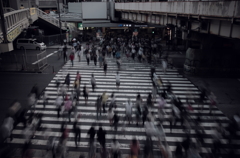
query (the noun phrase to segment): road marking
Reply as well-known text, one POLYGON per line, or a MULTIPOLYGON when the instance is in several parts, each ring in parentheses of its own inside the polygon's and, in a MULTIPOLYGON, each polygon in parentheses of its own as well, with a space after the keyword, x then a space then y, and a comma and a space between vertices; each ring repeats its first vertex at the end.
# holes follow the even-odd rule
POLYGON ((31 63, 34 65, 47 58, 56 53, 57 53, 57 51, 53 51, 55 52, 51 53, 45 57, 41 59, 36 61, 37 62, 31 63))

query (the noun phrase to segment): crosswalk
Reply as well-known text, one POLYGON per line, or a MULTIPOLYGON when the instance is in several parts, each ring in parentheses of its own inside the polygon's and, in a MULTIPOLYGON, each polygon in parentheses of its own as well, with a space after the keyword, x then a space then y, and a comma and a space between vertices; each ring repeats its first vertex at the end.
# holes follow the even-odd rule
MULTIPOLYGON (((99 120, 96 120, 96 112, 95 103, 98 95, 102 95, 102 93, 106 91, 109 96, 113 92, 115 92, 117 106, 116 110, 120 118, 119 129, 116 136, 117 139, 121 145, 121 152, 126 156, 129 152, 129 146, 133 137, 136 137, 139 141, 142 150, 146 139, 144 126, 136 126, 135 121, 126 127, 124 135, 121 129, 123 125, 123 119, 125 115, 125 105, 124 105, 128 98, 134 103, 135 103, 137 93, 140 93, 145 103, 146 101, 148 93, 152 93, 152 85, 149 73, 150 73, 150 66, 135 62, 127 62, 125 59, 119 72, 121 76, 121 84, 119 89, 116 88, 116 81, 115 76, 117 71, 117 65, 115 59, 107 57, 108 65, 107 75, 105 76, 103 69, 98 66, 95 66, 91 60, 89 67, 84 59, 80 62, 76 59, 73 67, 69 60, 55 76, 45 89, 49 97, 49 101, 45 108, 43 108, 43 100, 39 98, 35 110, 36 113, 40 112, 44 114, 42 120, 42 128, 38 131, 36 131, 34 139, 32 141, 32 148, 41 150, 45 150, 47 142, 45 135, 48 134, 53 134, 60 137, 61 133, 60 130, 63 119, 61 118, 57 119, 57 111, 54 103, 57 96, 57 88, 55 83, 57 78, 63 83, 66 76, 69 72, 71 81, 68 93, 69 95, 73 89, 73 84, 77 71, 79 71, 81 75, 81 91, 85 83, 90 91, 87 105, 86 105, 83 97, 81 95, 79 105, 76 107, 81 114, 81 117, 79 121, 81 125, 81 139, 79 148, 75 148, 74 138, 74 134, 71 130, 68 138, 67 146, 69 151, 84 152, 88 152, 88 141, 87 132, 93 123, 96 123, 95 129, 98 130, 98 126, 99 122, 103 128, 107 132, 106 141, 106 147, 110 149, 110 144, 115 134, 113 127, 111 127, 108 119, 107 118, 107 113, 103 113, 99 120), (96 88, 95 92, 91 92, 90 78, 92 73, 94 74, 96 81, 96 88), (48 128, 52 130, 46 132, 48 128)), ((209 107, 206 103, 202 110, 197 104, 193 104, 194 111, 190 112, 190 116, 193 120, 200 116, 201 116, 202 120, 201 126, 204 127, 204 143, 200 149, 200 154, 207 154, 213 145, 212 128, 216 126, 216 120, 220 121, 225 128, 229 120, 220 110, 215 107, 213 109, 214 116, 209 114, 209 107)), ((160 66, 156 68, 157 75, 161 76, 163 82, 163 86, 166 86, 168 81, 172 86, 172 91, 176 96, 180 98, 184 105, 184 107, 189 93, 191 91, 191 98, 199 98, 200 91, 186 78, 178 73, 176 69, 169 69, 165 75, 160 66)), ((170 125, 168 119, 170 117, 171 107, 170 99, 167 99, 167 104, 165 108, 165 114, 162 119, 162 124, 166 137, 166 141, 171 151, 174 152, 176 147, 176 143, 182 141, 186 136, 180 123, 173 127, 172 133, 170 130, 170 125)), ((18 148, 19 147, 24 144, 24 140, 23 126, 20 122, 13 131, 13 135, 14 139, 10 142, 18 148)), ((157 138, 153 138, 154 148, 154 156, 158 158, 160 152, 157 138)), ((196 134, 195 130, 191 129, 190 134, 193 142, 196 142, 196 134)), ((240 140, 234 140, 233 142, 235 150, 240 148, 240 140)), ((158 111, 157 106, 155 103, 152 111, 157 119, 158 117, 158 111)), ((67 129, 72 129, 74 118, 72 113, 71 120, 72 122, 67 125, 67 129)), ((221 139, 223 146, 228 148, 226 139, 221 139)), ((154 121, 157 126, 159 121, 154 121)), ((194 123, 192 122, 192 127, 195 127, 194 123)), ((236 134, 240 135, 240 131, 236 134)), ((135 109, 133 109, 133 115, 134 113, 135 109)))

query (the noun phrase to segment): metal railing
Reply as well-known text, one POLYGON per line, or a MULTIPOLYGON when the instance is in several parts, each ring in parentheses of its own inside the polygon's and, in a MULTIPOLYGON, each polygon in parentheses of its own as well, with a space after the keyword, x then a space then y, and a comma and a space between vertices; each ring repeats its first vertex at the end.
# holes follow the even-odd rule
MULTIPOLYGON (((38 17, 39 17, 45 20, 54 25, 58 27, 60 27, 59 24, 59 19, 56 18, 46 13, 39 9, 37 9, 37 11, 38 17)), ((65 29, 65 22, 61 22, 62 29, 65 29)))
MULTIPOLYGON (((6 23, 7 33, 8 31, 8 37, 9 41, 12 41, 21 31, 22 25, 26 23, 29 23, 28 20, 30 17, 29 10, 28 8, 26 9, 14 10, 10 12, 5 13, 4 15, 6 23)), ((0 25, 0 36, 2 36, 2 29, 0 25)))
MULTIPOLYGON (((6 23, 7 33, 8 31, 8 40, 11 41, 15 39, 21 32, 22 29, 26 27, 31 23, 33 19, 36 20, 37 18, 38 17, 32 18, 35 16, 37 16, 54 25, 58 27, 59 27, 59 19, 56 18, 44 12, 37 8, 28 8, 24 9, 14 10, 11 8, 5 8, 6 11, 10 11, 4 14, 5 19, 6 23)), ((66 29, 65 24, 65 22, 61 22, 62 29, 66 29)), ((2 37, 2 29, 0 25, 0 37, 2 37)), ((0 38, 0 43, 2 42, 2 38, 0 38)), ((0 21, 1 23, 1 18, 0 21)))

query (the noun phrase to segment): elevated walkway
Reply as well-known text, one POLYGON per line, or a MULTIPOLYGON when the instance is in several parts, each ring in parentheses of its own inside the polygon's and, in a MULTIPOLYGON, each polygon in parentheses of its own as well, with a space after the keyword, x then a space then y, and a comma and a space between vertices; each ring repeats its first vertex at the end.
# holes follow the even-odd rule
POLYGON ((183 31, 197 31, 201 33, 206 33, 220 36, 225 37, 236 38, 240 39, 240 1, 180 1, 172 1, 168 2, 141 2, 119 3, 115 3, 115 10, 121 13, 122 20, 126 20, 138 23, 148 23, 162 25, 173 25, 178 27, 182 27, 183 31))
MULTIPOLYGON (((8 41, 11 42, 21 33, 24 28, 26 28, 35 21, 39 18, 40 18, 53 25, 57 27, 59 27, 60 24, 58 19, 44 12, 37 8, 29 8, 17 10, 6 8, 6 11, 4 15, 6 21, 7 35, 8 41)), ((2 43, 3 39, 2 30, 0 25, 0 43, 2 43)), ((62 29, 66 29, 65 24, 64 22, 61 22, 61 27, 62 29)))

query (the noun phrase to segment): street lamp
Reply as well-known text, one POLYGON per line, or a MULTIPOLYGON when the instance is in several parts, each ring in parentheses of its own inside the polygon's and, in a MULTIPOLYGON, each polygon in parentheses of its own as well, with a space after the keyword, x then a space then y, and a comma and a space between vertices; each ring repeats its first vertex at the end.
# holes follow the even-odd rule
POLYGON ((62 28, 61 23, 60 11, 59 0, 57 0, 58 6, 58 12, 59 20, 60 34, 60 43, 62 46, 62 31, 61 26, 62 28))

